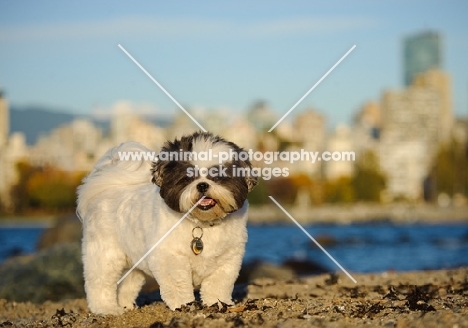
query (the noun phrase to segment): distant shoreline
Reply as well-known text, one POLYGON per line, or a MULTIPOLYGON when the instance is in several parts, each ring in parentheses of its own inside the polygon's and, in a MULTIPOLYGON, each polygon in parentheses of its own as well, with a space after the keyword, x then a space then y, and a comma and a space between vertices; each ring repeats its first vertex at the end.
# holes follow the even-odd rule
POLYGON ((3 228, 48 228, 54 226, 55 222, 58 217, 55 215, 44 215, 40 216, 10 216, 0 217, 0 229, 3 228))
MULTIPOLYGON (((399 224, 427 223, 427 224, 468 222, 468 205, 442 207, 432 204, 418 204, 396 203, 389 204, 365 203, 357 203, 353 204, 328 204, 304 207, 296 206, 285 206, 286 210, 301 224, 341 224, 389 222, 399 224)), ((0 228, 37 226, 46 228, 53 226, 56 220, 61 217, 75 215, 73 213, 59 215, 47 214, 42 215, 0 216, 0 228)), ((272 224, 293 224, 289 218, 274 204, 249 206, 249 224, 255 225, 272 224)))
MULTIPOLYGON (((313 224, 320 223, 339 224, 391 222, 401 224, 426 223, 445 223, 468 222, 468 206, 463 206, 457 207, 453 206, 447 207, 442 207, 431 204, 411 204, 397 203, 384 205, 380 204, 356 203, 358 204, 338 205, 327 205, 304 207, 284 207, 292 217, 302 224, 313 224)), ((249 210, 249 224, 280 224, 293 223, 275 204, 261 206, 251 206, 249 210)))

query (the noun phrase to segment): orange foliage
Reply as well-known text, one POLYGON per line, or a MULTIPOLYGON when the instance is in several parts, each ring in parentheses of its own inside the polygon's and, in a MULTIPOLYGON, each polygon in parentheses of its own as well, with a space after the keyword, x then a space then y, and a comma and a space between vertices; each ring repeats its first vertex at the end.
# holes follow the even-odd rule
POLYGON ((17 168, 20 176, 18 184, 13 187, 12 194, 15 205, 15 211, 20 212, 35 209, 57 212, 71 210, 75 207, 76 201, 76 188, 79 186, 84 175, 82 172, 67 172, 50 166, 41 168, 32 166, 27 163, 18 163, 17 168))

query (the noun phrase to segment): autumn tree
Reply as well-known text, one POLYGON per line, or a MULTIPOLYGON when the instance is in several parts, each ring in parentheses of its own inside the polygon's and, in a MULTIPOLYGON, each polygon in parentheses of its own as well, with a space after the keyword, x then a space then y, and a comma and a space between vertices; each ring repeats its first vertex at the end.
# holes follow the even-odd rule
POLYGON ((24 212, 30 210, 35 210, 51 212, 69 211, 75 207, 76 201, 76 190, 85 174, 80 172, 68 172, 50 166, 46 167, 41 167, 33 166, 28 163, 23 162, 17 164, 17 170, 19 177, 17 184, 11 190, 15 212, 24 212))

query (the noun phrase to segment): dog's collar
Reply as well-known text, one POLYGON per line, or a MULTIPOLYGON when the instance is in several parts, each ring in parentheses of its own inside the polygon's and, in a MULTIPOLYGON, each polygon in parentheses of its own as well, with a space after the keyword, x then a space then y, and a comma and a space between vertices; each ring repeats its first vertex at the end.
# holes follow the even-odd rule
POLYGON ((208 228, 219 225, 222 223, 222 219, 218 219, 207 222, 205 221, 201 221, 197 219, 188 217, 187 219, 188 219, 194 223, 197 226, 204 228, 208 228))

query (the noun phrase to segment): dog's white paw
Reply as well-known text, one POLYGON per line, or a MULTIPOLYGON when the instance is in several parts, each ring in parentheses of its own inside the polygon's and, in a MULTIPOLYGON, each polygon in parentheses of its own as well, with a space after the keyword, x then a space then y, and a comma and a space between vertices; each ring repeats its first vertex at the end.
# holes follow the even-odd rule
POLYGON ((135 304, 132 302, 128 302, 126 303, 120 303, 120 304, 124 310, 125 311, 132 310, 136 308, 137 308, 136 304, 135 304))
POLYGON ((170 309, 173 311, 177 309, 182 307, 182 306, 192 302, 196 300, 193 298, 189 300, 175 299, 175 298, 173 299, 163 299, 165 303, 168 307, 170 309))
POLYGON ((219 309, 223 308, 223 304, 225 304, 229 306, 233 305, 235 303, 230 299, 216 299, 212 298, 207 300, 205 299, 203 299, 203 303, 208 306, 210 306, 217 305, 219 309))
POLYGON ((99 306, 94 306, 90 307, 90 310, 94 313, 104 315, 120 315, 124 313, 125 309, 119 306, 109 306, 101 305, 99 306))

